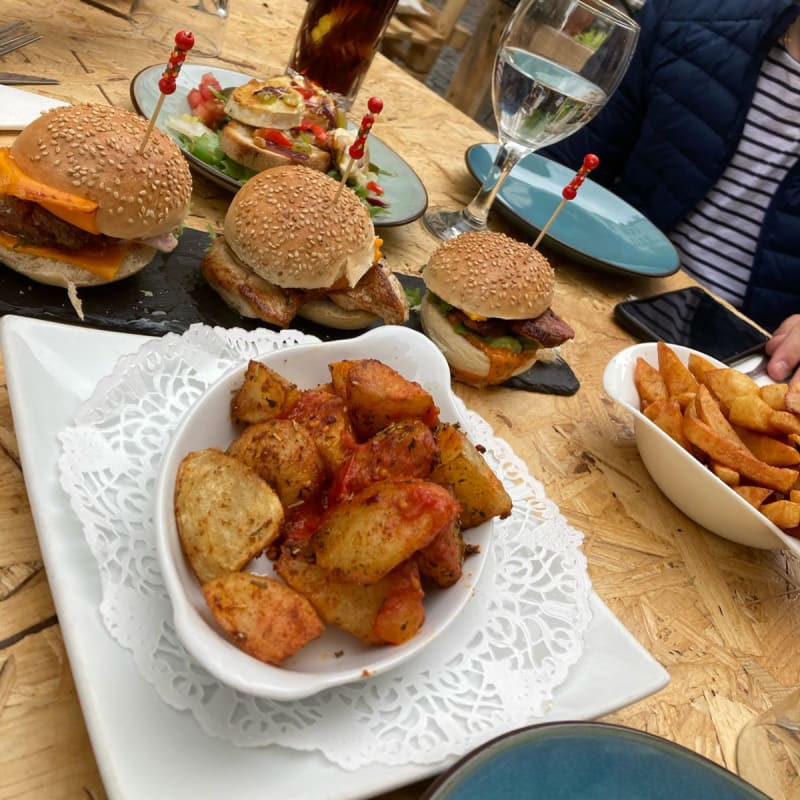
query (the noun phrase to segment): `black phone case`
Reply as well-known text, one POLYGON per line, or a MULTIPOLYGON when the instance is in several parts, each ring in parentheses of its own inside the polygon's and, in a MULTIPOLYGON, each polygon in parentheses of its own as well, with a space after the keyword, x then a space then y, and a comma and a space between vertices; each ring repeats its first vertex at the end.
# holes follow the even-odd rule
POLYGON ((762 350, 769 338, 754 326, 735 314, 701 288, 691 287, 671 292, 622 302, 614 306, 614 319, 622 327, 642 341, 654 341, 663 340, 671 344, 687 346, 730 364, 762 350), (677 314, 695 306, 699 309, 695 316, 684 319, 686 335, 666 335, 658 326, 655 317, 659 314, 663 317, 665 308, 675 307, 677 314), (687 333, 697 316, 702 324, 704 336, 693 338, 687 333))

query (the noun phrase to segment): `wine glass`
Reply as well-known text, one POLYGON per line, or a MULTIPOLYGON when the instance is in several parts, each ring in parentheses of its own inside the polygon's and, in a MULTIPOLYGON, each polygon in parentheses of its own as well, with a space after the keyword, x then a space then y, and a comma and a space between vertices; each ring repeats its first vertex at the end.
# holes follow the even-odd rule
POLYGON ((448 239, 461 233, 485 229, 490 207, 504 180, 520 158, 540 148, 564 139, 591 120, 601 109, 618 84, 627 68, 638 38, 639 27, 631 18, 602 0, 522 0, 512 15, 500 39, 493 70, 492 102, 499 135, 499 148, 494 162, 477 194, 465 209, 459 210, 430 209, 422 218, 426 228, 439 239, 448 239))
POLYGON ((774 800, 789 800, 800 796, 800 690, 796 689, 776 704, 746 724, 738 734, 736 751, 737 771, 742 778, 758 788, 774 800))

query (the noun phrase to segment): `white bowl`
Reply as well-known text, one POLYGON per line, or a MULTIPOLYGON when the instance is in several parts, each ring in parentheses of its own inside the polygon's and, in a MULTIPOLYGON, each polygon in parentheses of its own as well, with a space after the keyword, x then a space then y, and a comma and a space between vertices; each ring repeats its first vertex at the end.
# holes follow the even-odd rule
MULTIPOLYGON (((468 531, 467 541, 480 546, 480 553, 468 557, 460 581, 449 589, 426 592, 425 601, 426 622, 414 638, 400 646, 366 646, 350 635, 329 626, 323 635, 278 667, 265 664, 239 650, 224 636, 207 607, 198 582, 186 562, 179 543, 173 505, 175 478, 180 461, 189 452, 209 447, 226 448, 238 433, 230 418, 230 399, 244 377, 245 361, 215 383, 187 413, 175 431, 162 462, 156 489, 155 527, 158 551, 165 584, 173 606, 175 627, 180 640, 197 661, 223 683, 253 695, 282 700, 300 699, 331 687, 371 677, 402 664, 416 654, 446 629, 467 603, 487 557, 493 525, 491 521, 468 531)), ((376 358, 425 387, 433 395, 443 421, 464 422, 451 389, 449 366, 440 351, 423 335, 402 326, 383 326, 353 339, 292 347, 268 353, 259 359, 304 389, 331 380, 327 364, 340 359, 376 358)), ((260 574, 273 575, 272 563, 262 556, 247 567, 260 574)))
MULTIPOLYGON (((791 549, 800 555, 800 542, 786 534, 734 491, 639 411, 639 397, 632 378, 637 358, 642 357, 654 367, 658 367, 657 344, 652 342, 634 345, 616 354, 607 365, 603 377, 604 390, 615 400, 633 413, 637 445, 642 459, 653 480, 674 505, 701 526, 724 538, 740 544, 763 549, 791 549)), ((696 351, 677 345, 669 345, 686 365, 689 354, 696 351)), ((720 367, 727 366, 703 353, 697 353, 720 367)))

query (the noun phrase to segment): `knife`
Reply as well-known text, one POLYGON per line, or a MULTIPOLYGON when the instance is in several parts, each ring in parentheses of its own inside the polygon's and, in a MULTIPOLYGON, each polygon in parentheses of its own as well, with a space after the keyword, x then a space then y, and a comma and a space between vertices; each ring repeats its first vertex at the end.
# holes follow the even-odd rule
POLYGON ((48 78, 9 72, 0 72, 0 84, 11 85, 32 85, 36 84, 47 85, 51 85, 60 83, 57 79, 48 78))

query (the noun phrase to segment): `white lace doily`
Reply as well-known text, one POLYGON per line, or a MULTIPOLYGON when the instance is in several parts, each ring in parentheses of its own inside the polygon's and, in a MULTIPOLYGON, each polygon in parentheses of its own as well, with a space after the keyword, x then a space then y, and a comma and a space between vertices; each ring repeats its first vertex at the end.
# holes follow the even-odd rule
POLYGON ((513 498, 513 514, 495 524, 492 548, 472 599, 454 623, 415 659, 381 676, 291 702, 267 701, 240 693, 215 680, 186 653, 171 625, 171 606, 160 575, 152 525, 152 496, 161 455, 180 417, 223 372, 263 352, 317 340, 294 330, 285 332, 226 330, 197 325, 181 336, 173 334, 145 343, 136 354, 122 358, 80 410, 73 425, 60 435, 63 450, 59 460, 61 481, 96 559, 102 583, 101 618, 112 637, 131 652, 139 670, 169 706, 190 711, 207 734, 244 746, 279 745, 297 750, 317 750, 346 770, 369 764, 430 764, 464 753, 498 734, 534 721, 548 710, 554 691, 583 652, 583 637, 590 620, 590 585, 579 532, 569 527, 526 466, 477 414, 462 408, 469 437, 486 446, 486 456, 513 498))

